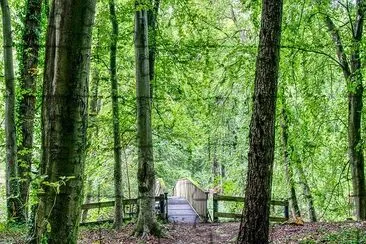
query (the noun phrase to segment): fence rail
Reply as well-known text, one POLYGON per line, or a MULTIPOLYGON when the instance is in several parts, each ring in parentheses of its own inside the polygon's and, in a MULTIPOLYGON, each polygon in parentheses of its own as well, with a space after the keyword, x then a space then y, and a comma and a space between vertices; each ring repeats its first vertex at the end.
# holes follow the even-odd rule
MULTIPOLYGON (((244 203, 244 197, 230 196, 226 196, 215 193, 213 195, 213 220, 214 222, 218 222, 220 217, 223 218, 229 218, 240 219, 242 215, 243 214, 233 213, 219 212, 219 203, 220 201, 225 202, 237 202, 244 203)), ((270 221, 275 222, 284 222, 288 220, 289 218, 289 204, 287 200, 271 200, 270 204, 274 206, 280 206, 284 207, 284 217, 270 216, 270 221)))
MULTIPOLYGON (((128 215, 133 216, 137 216, 139 209, 138 205, 138 201, 137 197, 132 199, 124 199, 122 200, 124 209, 124 216, 128 215), (129 206, 129 209, 136 209, 129 212, 125 212, 127 206, 129 206)), ((155 205, 157 206, 157 211, 160 215, 162 219, 167 219, 168 210, 167 205, 167 193, 165 193, 155 197, 155 201, 159 204, 155 205)), ((115 206, 115 202, 116 201, 113 200, 109 201, 101 202, 87 203, 82 205, 81 208, 83 211, 87 211, 91 209, 99 209, 103 208, 114 207, 115 206)), ((86 224, 92 224, 108 222, 113 222, 112 218, 105 220, 101 220, 90 222, 82 222, 81 224, 85 225, 86 224)), ((128 220, 132 217, 124 217, 124 220, 128 220)))

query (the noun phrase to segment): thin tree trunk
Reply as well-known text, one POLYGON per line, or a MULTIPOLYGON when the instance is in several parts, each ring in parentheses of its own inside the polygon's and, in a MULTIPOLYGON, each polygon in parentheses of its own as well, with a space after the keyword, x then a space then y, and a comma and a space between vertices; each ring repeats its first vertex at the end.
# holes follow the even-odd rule
POLYGON ((115 4, 114 0, 109 0, 110 14, 110 18, 112 26, 112 31, 110 49, 110 64, 111 86, 112 103, 113 113, 113 123, 114 145, 114 176, 115 198, 115 215, 114 226, 117 230, 121 229, 123 222, 123 212, 122 199, 123 195, 122 188, 122 178, 121 155, 120 126, 119 121, 118 93, 117 70, 116 64, 117 52, 118 28, 118 24, 116 15, 115 4))
POLYGON ((99 69, 96 67, 93 68, 92 76, 91 93, 90 106, 89 108, 91 117, 98 115, 99 111, 100 111, 99 100, 99 90, 100 76, 99 69))
POLYGON ((250 127, 250 146, 248 156, 248 164, 247 183, 245 193, 245 200, 241 224, 238 236, 237 243, 268 243, 269 233, 269 216, 273 167, 275 138, 275 119, 276 103, 279 62, 282 14, 282 0, 263 0, 260 37, 256 67, 253 110, 250 127))
POLYGON ((51 7, 47 38, 45 68, 44 75, 42 117, 42 150, 41 175, 47 176, 42 186, 44 192, 40 196, 36 218, 34 242, 63 243, 77 243, 78 229, 81 211, 84 167, 85 163, 86 135, 88 108, 88 85, 92 27, 94 19, 96 0, 54 0, 51 7))
POLYGON ((143 1, 136 0, 135 5, 135 49, 136 71, 136 85, 137 107, 137 134, 138 156, 138 172, 137 177, 138 181, 139 203, 139 213, 135 231, 135 234, 145 236, 148 234, 160 235, 160 229, 157 223, 154 211, 155 173, 154 168, 151 123, 151 104, 150 81, 149 63, 148 34, 147 11, 146 6, 143 1))
MULTIPOLYGON (((282 132, 282 140, 283 152, 283 156, 285 167, 285 175, 287 184, 289 187, 290 205, 293 218, 296 219, 296 217, 301 217, 300 209, 298 205, 298 201, 297 199, 295 187, 295 183, 293 177, 293 172, 292 167, 290 163, 290 160, 288 148, 288 120, 286 112, 285 104, 285 100, 283 97, 282 104, 281 114, 282 116, 281 124, 282 132)), ((284 96, 284 94, 281 95, 284 96)))
POLYGON ((16 135, 15 112, 15 85, 13 61, 13 52, 12 44, 13 46, 10 10, 7 0, 0 0, 2 15, 3 33, 4 65, 5 87, 6 87, 5 94, 5 119, 6 153, 6 186, 7 208, 7 215, 9 220, 13 219, 17 222, 24 220, 23 212, 21 202, 19 198, 18 170, 17 157, 16 135))
MULTIPOLYGON (((149 37, 149 62, 150 80, 151 83, 154 80, 155 76, 155 69, 156 49, 157 51, 156 44, 156 38, 157 20, 158 12, 160 4, 160 0, 150 0, 151 4, 153 7, 152 8, 148 10, 148 17, 149 37)), ((153 96, 152 92, 151 91, 151 96, 153 96)))
POLYGON ((36 99, 36 81, 38 74, 39 50, 39 43, 41 28, 42 0, 28 0, 22 40, 22 49, 21 80, 20 78, 21 98, 19 107, 19 120, 21 133, 20 144, 18 148, 19 178, 21 178, 20 185, 20 197, 21 201, 24 206, 23 210, 24 222, 28 216, 28 204, 29 190, 31 178, 32 154, 35 111, 36 99))
MULTIPOLYGON (((88 184, 86 190, 87 188, 86 193, 87 193, 86 197, 85 204, 89 204, 91 202, 92 198, 92 181, 90 180, 88 180, 88 184)), ((88 209, 84 209, 86 210, 83 210, 81 220, 82 223, 86 221, 88 217, 88 209)))
POLYGON ((362 99, 363 95, 363 90, 360 51, 360 47, 362 38, 365 7, 365 0, 357 0, 356 3, 357 9, 355 21, 352 25, 352 43, 350 59, 350 65, 345 52, 340 34, 337 28, 329 16, 326 16, 325 23, 336 47, 336 53, 346 81, 348 90, 348 151, 351 168, 352 178, 353 194, 355 209, 355 216, 357 220, 366 220, 366 192, 364 168, 364 159, 362 143, 361 121, 362 115, 363 103, 362 99))
POLYGON ((301 162, 295 162, 295 164, 299 174, 300 182, 302 184, 303 190, 304 195, 308 205, 309 218, 311 222, 317 222, 316 210, 315 209, 314 202, 310 187, 307 180, 306 175, 302 166, 301 162))

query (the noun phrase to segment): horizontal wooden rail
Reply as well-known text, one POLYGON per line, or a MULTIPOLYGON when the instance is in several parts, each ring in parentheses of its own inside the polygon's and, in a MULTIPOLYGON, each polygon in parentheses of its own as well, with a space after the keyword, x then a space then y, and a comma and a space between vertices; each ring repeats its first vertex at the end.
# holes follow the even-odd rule
MULTIPOLYGON (((219 212, 219 201, 236 202, 244 203, 244 197, 230 196, 226 196, 215 193, 213 195, 213 218, 214 222, 218 222, 218 218, 230 218, 239 219, 243 216, 242 215, 237 213, 229 213, 219 212)), ((280 217, 272 216, 270 217, 270 221, 275 222, 283 222, 288 220, 289 216, 289 204, 287 200, 271 200, 270 204, 274 206, 283 206, 284 208, 284 217, 280 217)))
MULTIPOLYGON (((115 205, 115 200, 110 200, 112 201, 98 202, 82 204, 81 208, 84 212, 85 211, 92 209, 99 209, 103 208, 114 207, 115 205)), ((167 217, 168 213, 166 212, 168 211, 167 204, 167 193, 163 194, 158 195, 160 196, 155 196, 155 201, 159 202, 159 208, 160 214, 163 219, 167 217)), ((124 206, 132 205, 136 205, 137 206, 137 210, 138 212, 138 201, 137 197, 132 199, 123 199, 122 201, 124 206)), ((107 220, 100 220, 98 221, 81 223, 81 225, 90 224, 95 224, 109 222, 113 222, 113 220, 109 219, 107 220)), ((124 220, 132 219, 129 217, 125 218, 124 216, 124 220)), ((135 212, 132 214, 137 214, 137 212, 135 212)))

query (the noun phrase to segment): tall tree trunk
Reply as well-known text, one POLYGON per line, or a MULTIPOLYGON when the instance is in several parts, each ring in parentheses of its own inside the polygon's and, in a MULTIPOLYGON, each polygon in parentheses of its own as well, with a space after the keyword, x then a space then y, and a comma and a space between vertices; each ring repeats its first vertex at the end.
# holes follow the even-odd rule
MULTIPOLYGON (((86 195, 85 204, 89 204, 91 201, 93 196, 92 195, 92 180, 88 180, 87 183, 88 181, 86 189, 86 195)), ((82 223, 86 221, 88 217, 88 209, 86 209, 82 211, 81 222, 82 223)))
POLYGON ((20 185, 20 198, 23 205, 24 205, 23 212, 24 222, 28 216, 28 204, 29 190, 31 178, 32 153, 33 147, 34 117, 35 119, 36 91, 36 81, 38 74, 39 50, 39 43, 41 28, 41 20, 42 0, 28 0, 25 20, 24 21, 24 30, 22 40, 22 50, 21 77, 20 81, 21 97, 19 108, 19 124, 21 132, 20 137, 20 144, 18 148, 19 176, 21 178, 20 185))
POLYGON ((269 216, 273 167, 275 138, 275 132, 274 128, 275 122, 276 101, 277 91, 277 84, 279 65, 282 10, 282 0, 262 0, 262 15, 260 37, 256 67, 253 109, 250 127, 250 147, 248 155, 248 166, 247 183, 245 193, 245 201, 242 219, 238 236, 237 243, 268 243, 269 231, 269 216))
POLYGON ((351 168, 352 178, 353 194, 355 209, 355 216, 357 220, 366 220, 366 195, 364 167, 364 161, 361 131, 361 123, 363 104, 362 98, 363 94, 362 73, 361 68, 360 47, 362 38, 365 7, 365 0, 356 0, 357 11, 355 21, 352 25, 352 43, 350 59, 350 64, 347 59, 347 58, 339 31, 329 16, 326 16, 325 21, 326 25, 336 47, 336 53, 346 81, 348 90, 348 151, 351 168))
POLYGON ((308 183, 306 175, 303 167, 301 162, 295 162, 295 164, 299 174, 300 182, 303 188, 303 193, 307 202, 309 215, 309 218, 311 222, 317 222, 317 218, 316 213, 314 202, 310 187, 308 183))
POLYGON ((160 235, 160 229, 157 223, 154 211, 155 199, 154 201, 155 183, 155 177, 153 155, 151 123, 151 102, 150 83, 149 60, 148 37, 147 8, 143 1, 136 0, 135 5, 135 50, 136 72, 136 85, 137 107, 137 134, 138 156, 138 172, 137 176, 138 180, 139 204, 139 213, 136 227, 135 234, 145 236, 148 234, 160 235))
POLYGON ((113 124, 114 146, 114 176, 115 198, 115 219, 114 226, 117 230, 121 229, 123 222, 123 212, 122 199, 123 195, 122 188, 122 178, 121 155, 120 128, 119 119, 118 93, 117 70, 116 64, 117 52, 118 28, 118 24, 116 15, 115 4, 114 0, 109 0, 110 14, 110 18, 112 26, 112 31, 110 49, 110 67, 111 89, 112 100, 113 118, 113 124))
POLYGON ((17 158, 16 135, 15 112, 15 86, 13 60, 13 52, 12 44, 13 46, 10 10, 7 0, 0 0, 2 12, 3 36, 4 61, 5 91, 5 119, 6 153, 6 186, 7 208, 7 213, 8 219, 13 219, 18 222, 24 220, 23 212, 21 202, 19 198, 18 169, 17 158))
POLYGON ((96 0, 53 0, 50 13, 47 38, 43 93, 42 120, 42 150, 41 175, 47 176, 42 184, 43 192, 40 196, 35 225, 35 237, 33 242, 40 242, 46 239, 48 243, 76 243, 77 240, 81 209, 85 157, 88 104, 88 85, 92 27, 94 19, 96 0))
MULTIPOLYGON (((151 83, 154 80, 155 76, 155 69, 156 49, 157 51, 156 44, 156 38, 157 20, 158 12, 160 5, 160 0, 150 0, 152 8, 151 7, 148 11, 148 18, 149 38, 149 67, 150 79, 151 83)), ((150 96, 153 96, 152 92, 150 96)))
MULTIPOLYGON (((282 102, 281 117, 282 115, 281 121, 282 135, 283 157, 285 168, 285 175, 287 184, 289 188, 290 203, 292 215, 294 218, 299 217, 301 217, 300 209, 298 205, 298 202, 296 194, 295 183, 293 177, 293 173, 292 166, 290 163, 290 158, 288 148, 288 119, 285 106, 285 100, 283 96, 282 102)), ((281 95, 284 96, 284 94, 281 95)))
POLYGON ((92 76, 91 93, 90 105, 89 108, 90 112, 89 112, 91 117, 97 116, 100 110, 99 92, 100 75, 98 67, 94 67, 92 72, 92 76))

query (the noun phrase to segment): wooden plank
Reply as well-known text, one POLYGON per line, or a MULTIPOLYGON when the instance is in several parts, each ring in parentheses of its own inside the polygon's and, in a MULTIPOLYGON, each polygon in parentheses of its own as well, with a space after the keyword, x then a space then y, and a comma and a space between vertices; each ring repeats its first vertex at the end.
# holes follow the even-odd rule
POLYGON ((214 213, 214 217, 228 218, 232 218, 239 219, 241 218, 241 214, 234 213, 230 213, 216 212, 218 213, 214 213))
POLYGON ((244 201, 244 197, 231 196, 227 196, 214 194, 214 200, 221 201, 226 201, 241 202, 243 203, 244 201))
MULTIPOLYGON (((240 214, 234 213, 230 213, 216 212, 218 213, 214 213, 214 217, 229 218, 240 219, 242 215, 240 214)), ((287 219, 283 217, 272 217, 272 216, 268 219, 272 222, 285 222, 289 219, 287 219)))
MULTIPOLYGON (((115 201, 113 200, 114 201, 99 202, 93 203, 83 204, 81 208, 82 210, 99 208, 114 207, 115 201)), ((123 199, 123 205, 137 205, 138 203, 138 199, 136 198, 134 199, 123 199)), ((160 196, 158 196, 154 198, 156 199, 154 200, 158 201, 162 199, 160 196)))
POLYGON ((114 206, 115 201, 108 201, 106 202, 101 202, 93 203, 83 204, 81 208, 83 210, 99 208, 111 207, 115 207, 114 206))
MULTIPOLYGON (((213 197, 214 200, 221 201, 226 201, 239 202, 244 203, 244 197, 231 196, 227 196, 223 195, 214 194, 213 197)), ((278 200, 271 200, 271 205, 280 206, 288 206, 288 201, 278 200)))

